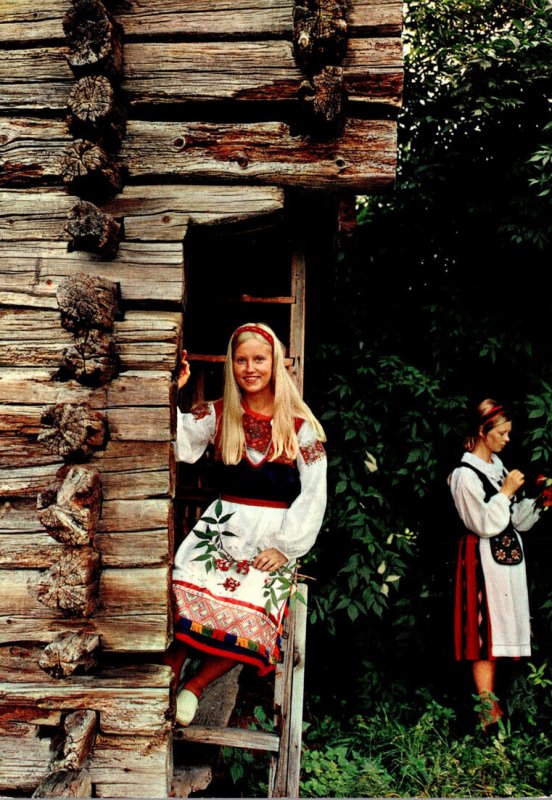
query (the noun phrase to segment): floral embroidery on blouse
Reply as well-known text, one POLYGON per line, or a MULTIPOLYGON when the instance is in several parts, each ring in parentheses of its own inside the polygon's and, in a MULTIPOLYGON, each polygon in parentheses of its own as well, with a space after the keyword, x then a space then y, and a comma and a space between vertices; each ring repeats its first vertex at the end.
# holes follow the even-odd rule
POLYGON ((300 447, 300 451, 306 465, 310 465, 325 457, 325 450, 321 441, 317 440, 301 446, 300 447))
POLYGON ((271 420, 259 419, 244 412, 243 417, 243 426, 245 437, 247 447, 258 452, 263 454, 267 452, 272 442, 272 431, 271 420))
POLYGON ((204 403, 194 408, 190 412, 195 422, 199 421, 212 414, 211 406, 207 403, 204 403))

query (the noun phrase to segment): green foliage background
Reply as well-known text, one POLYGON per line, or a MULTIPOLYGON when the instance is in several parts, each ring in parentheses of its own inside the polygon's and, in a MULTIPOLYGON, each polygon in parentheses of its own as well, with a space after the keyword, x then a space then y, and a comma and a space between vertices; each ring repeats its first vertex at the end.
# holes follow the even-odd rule
POLYGON ((508 709, 508 720, 499 740, 478 732, 469 669, 454 662, 452 648, 452 593, 457 523, 446 481, 461 455, 467 403, 491 396, 510 406, 514 416, 514 435, 504 460, 526 472, 528 495, 537 472, 552 474, 552 363, 550 324, 550 284, 552 223, 551 0, 411 0, 405 5, 406 105, 400 116, 399 172, 395 188, 386 195, 359 198, 357 231, 343 246, 335 276, 331 321, 308 368, 308 400, 322 418, 328 434, 330 500, 325 528, 302 570, 317 579, 310 585, 307 673, 307 717, 302 788, 303 796, 519 796, 551 794, 552 622, 552 512, 546 513, 525 540, 533 620, 533 659, 502 664, 497 691, 508 709))
POLYGON ((329 435, 330 501, 326 527, 304 570, 318 579, 311 588, 308 681, 321 700, 310 705, 311 732, 306 734, 305 789, 314 795, 312 751, 324 759, 335 746, 352 761, 359 757, 359 771, 349 770, 349 790, 322 787, 321 795, 371 795, 469 796, 550 793, 552 700, 550 688, 552 593, 548 566, 552 553, 552 515, 544 517, 525 538, 533 620, 533 659, 503 665, 497 687, 509 710, 508 735, 499 747, 478 741, 469 670, 454 662, 452 650, 452 592, 457 524, 445 480, 461 457, 466 405, 489 395, 511 406, 514 416, 514 436, 504 460, 526 472, 528 495, 537 473, 552 471, 552 357, 549 319, 552 219, 551 4, 542 0, 491 3, 486 0, 413 0, 405 5, 406 105, 400 117, 400 155, 397 185, 387 196, 359 198, 359 228, 343 248, 335 278, 333 318, 309 371, 309 385, 329 435), (322 736, 319 721, 325 712, 340 731, 322 736), (531 765, 518 756, 530 743, 535 760, 531 765), (418 761, 406 745, 421 746, 418 761))

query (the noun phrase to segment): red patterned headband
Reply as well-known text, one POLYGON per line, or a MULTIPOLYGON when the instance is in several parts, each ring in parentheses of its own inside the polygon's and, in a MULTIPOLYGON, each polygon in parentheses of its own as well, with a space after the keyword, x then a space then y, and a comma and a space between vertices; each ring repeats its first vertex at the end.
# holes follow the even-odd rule
POLYGON ((234 343, 238 336, 244 332, 248 332, 255 333, 260 335, 269 343, 272 348, 274 348, 274 340, 270 333, 263 329, 258 326, 252 325, 245 325, 236 329, 232 335, 232 343, 234 343))

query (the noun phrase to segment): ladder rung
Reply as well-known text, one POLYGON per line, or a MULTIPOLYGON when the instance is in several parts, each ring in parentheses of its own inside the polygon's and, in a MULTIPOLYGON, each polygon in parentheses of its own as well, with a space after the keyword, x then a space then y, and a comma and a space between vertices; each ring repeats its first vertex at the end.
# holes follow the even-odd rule
POLYGON ((295 296, 276 296, 272 297, 254 296, 243 294, 240 297, 241 302, 247 303, 270 304, 285 304, 290 305, 295 304, 296 300, 295 296))
POLYGON ((174 739, 194 742, 235 747, 247 749, 254 749, 275 752, 279 752, 280 740, 278 735, 260 731, 236 728, 200 726, 194 725, 183 727, 177 725, 174 734, 174 739))

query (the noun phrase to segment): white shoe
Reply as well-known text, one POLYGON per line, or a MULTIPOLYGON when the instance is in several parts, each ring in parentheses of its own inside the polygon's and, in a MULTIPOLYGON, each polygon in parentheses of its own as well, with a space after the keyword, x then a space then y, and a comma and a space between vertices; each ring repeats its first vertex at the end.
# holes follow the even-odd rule
POLYGON ((187 726, 192 722, 197 710, 199 701, 196 695, 189 690, 183 689, 177 694, 176 701, 176 719, 177 723, 183 726, 187 726))

